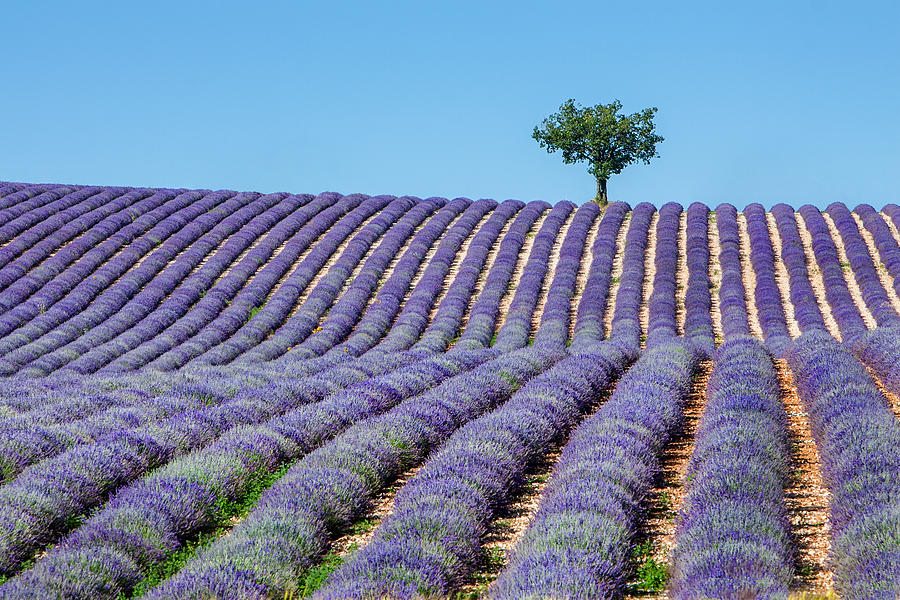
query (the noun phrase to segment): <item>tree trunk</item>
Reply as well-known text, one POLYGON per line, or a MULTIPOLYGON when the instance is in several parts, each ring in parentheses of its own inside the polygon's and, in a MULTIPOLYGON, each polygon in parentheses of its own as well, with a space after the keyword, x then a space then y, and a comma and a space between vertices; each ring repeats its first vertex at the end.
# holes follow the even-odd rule
POLYGON ((606 206, 608 202, 607 189, 607 180, 597 177, 597 192, 595 200, 600 206, 606 206))

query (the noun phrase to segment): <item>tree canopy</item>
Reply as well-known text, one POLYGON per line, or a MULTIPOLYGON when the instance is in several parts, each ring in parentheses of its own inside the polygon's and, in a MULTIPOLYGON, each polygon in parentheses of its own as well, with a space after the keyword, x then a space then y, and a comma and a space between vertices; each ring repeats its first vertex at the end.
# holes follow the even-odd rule
POLYGON ((548 153, 561 151, 565 163, 589 162, 588 172, 595 176, 597 183, 597 202, 607 204, 607 182, 611 175, 620 173, 627 165, 640 161, 648 165, 652 158, 659 157, 655 146, 665 139, 655 133, 654 115, 657 111, 656 107, 647 108, 630 115, 620 114, 622 107, 620 100, 585 108, 570 99, 561 105, 559 111, 549 116, 534 128, 533 136, 548 153))

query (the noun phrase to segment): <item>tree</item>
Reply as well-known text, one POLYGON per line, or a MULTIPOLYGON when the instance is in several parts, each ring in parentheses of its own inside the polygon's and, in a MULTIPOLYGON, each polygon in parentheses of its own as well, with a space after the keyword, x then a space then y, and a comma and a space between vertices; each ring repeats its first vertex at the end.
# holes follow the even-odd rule
POLYGON ((657 111, 655 106, 630 115, 619 114, 623 104, 618 100, 606 105, 601 104, 591 107, 582 107, 571 98, 560 106, 559 112, 549 116, 534 128, 533 137, 550 153, 560 150, 566 164, 589 162, 588 172, 595 176, 597 185, 596 201, 602 205, 607 205, 607 182, 611 175, 618 174, 628 165, 638 161, 649 164, 650 160, 657 157, 656 145, 665 139, 655 133, 654 116, 657 111))

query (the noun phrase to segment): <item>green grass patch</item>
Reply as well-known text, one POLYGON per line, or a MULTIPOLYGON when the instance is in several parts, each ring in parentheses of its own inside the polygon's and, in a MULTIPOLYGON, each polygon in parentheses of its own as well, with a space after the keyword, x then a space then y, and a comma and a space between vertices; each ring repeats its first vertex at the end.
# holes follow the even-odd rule
POLYGON ((249 318, 251 319, 257 315, 263 308, 265 305, 265 303, 262 304, 257 306, 255 306, 250 310, 249 314, 249 318))
POLYGON ((505 371, 501 371, 497 374, 505 380, 510 383, 513 388, 513 391, 517 391, 521 387, 521 383, 516 377, 509 373, 505 371))
MULTIPOLYGON (((324 585, 329 576, 346 561, 346 557, 358 550, 359 544, 355 542, 348 546, 344 553, 331 552, 322 557, 320 563, 309 569, 300 579, 295 590, 285 591, 285 600, 309 597, 324 585)), ((345 533, 354 536, 367 534, 377 526, 378 520, 371 518, 363 518, 353 523, 346 529, 345 533)))
POLYGON ((652 542, 646 541, 632 548, 632 560, 634 565, 635 581, 628 586, 633 593, 648 592, 660 592, 665 590, 668 580, 668 569, 666 564, 658 560, 653 556, 654 548, 652 542))
MULTIPOLYGON (((311 596, 315 592, 322 587, 330 575, 346 561, 340 554, 334 553, 329 553, 324 556, 322 562, 308 570, 299 582, 296 592, 285 592, 285 599, 302 598, 311 596)), ((357 545, 353 544, 348 549, 348 553, 352 553, 357 549, 357 545)))
POLYGON ((478 572, 473 575, 473 585, 474 589, 463 592, 456 592, 450 596, 450 600, 479 600, 483 598, 489 586, 496 578, 506 563, 506 554, 502 549, 491 547, 483 548, 481 567, 478 572))
POLYGON ((254 475, 242 496, 235 499, 222 499, 215 505, 215 515, 210 525, 188 540, 164 561, 152 566, 147 572, 145 578, 134 587, 130 595, 120 597, 124 598, 138 598, 176 573, 201 550, 232 529, 232 519, 243 519, 257 504, 263 492, 284 475, 294 462, 290 461, 270 472, 259 472, 254 475))

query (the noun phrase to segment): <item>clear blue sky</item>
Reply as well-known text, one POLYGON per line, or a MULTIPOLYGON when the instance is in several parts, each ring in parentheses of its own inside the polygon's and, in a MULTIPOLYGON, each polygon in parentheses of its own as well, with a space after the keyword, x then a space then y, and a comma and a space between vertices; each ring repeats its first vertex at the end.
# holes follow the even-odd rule
POLYGON ((594 182, 583 165, 564 165, 559 155, 549 155, 531 139, 532 127, 570 96, 587 105, 621 99, 628 113, 655 104, 659 131, 666 139, 654 164, 633 166, 610 181, 610 198, 632 202, 750 202, 803 204, 900 202, 900 9, 892 2, 568 2, 270 2, 258 9, 248 2, 21 2, 4 2, 0 54, 0 180, 310 192, 322 191, 586 201, 594 194, 594 182))

